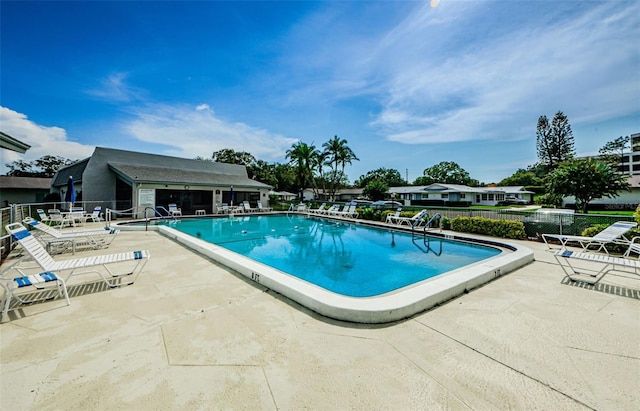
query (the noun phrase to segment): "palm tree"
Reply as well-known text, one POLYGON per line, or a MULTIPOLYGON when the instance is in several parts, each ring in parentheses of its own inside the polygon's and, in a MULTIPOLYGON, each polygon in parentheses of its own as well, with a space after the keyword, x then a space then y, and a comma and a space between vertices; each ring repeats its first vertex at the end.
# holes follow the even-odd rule
POLYGON ((331 196, 334 197, 337 191, 340 177, 344 175, 344 171, 346 164, 352 164, 353 159, 359 161, 352 149, 346 144, 348 143, 346 139, 340 139, 337 135, 322 145, 325 150, 324 154, 327 156, 327 162, 332 165, 331 196), (337 171, 339 166, 341 166, 341 172, 337 171))
POLYGON ((286 158, 296 167, 298 183, 300 188, 304 188, 309 187, 309 185, 315 186, 314 182, 312 166, 314 164, 319 153, 314 145, 309 145, 303 142, 296 142, 290 149, 286 151, 286 158))

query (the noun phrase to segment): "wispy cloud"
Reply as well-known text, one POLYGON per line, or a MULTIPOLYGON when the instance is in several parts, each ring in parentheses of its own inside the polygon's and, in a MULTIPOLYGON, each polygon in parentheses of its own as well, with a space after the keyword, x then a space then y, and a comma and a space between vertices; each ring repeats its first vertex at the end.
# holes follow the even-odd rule
POLYGON ((100 80, 100 87, 86 91, 88 92, 86 93, 102 100, 119 103, 135 101, 141 99, 145 93, 140 89, 129 85, 126 81, 129 76, 128 73, 120 72, 115 72, 100 80))
POLYGON ((2 150, 2 163, 0 166, 1 173, 4 174, 9 170, 4 165, 19 160, 29 162, 38 159, 46 155, 55 155, 70 159, 80 159, 88 157, 93 151, 94 147, 81 144, 69 140, 66 131, 60 127, 39 125, 28 119, 26 115, 17 112, 5 107, 0 106, 0 123, 4 132, 17 139, 32 146, 25 154, 21 154, 6 150, 2 150))
POLYGON ((229 122, 216 116, 213 110, 206 103, 195 106, 185 105, 151 104, 142 107, 132 108, 130 111, 134 118, 125 122, 122 126, 126 134, 145 142, 167 145, 172 148, 165 150, 166 154, 182 157, 193 158, 198 156, 205 157, 210 157, 214 151, 226 148, 249 152, 258 158, 268 161, 281 160, 284 153, 296 140, 239 122, 229 122))
MULTIPOLYGON (((485 39, 455 56, 443 50, 440 45, 426 46, 430 40, 449 42, 453 38, 464 38, 468 29, 463 21, 435 26, 428 23, 423 14, 416 15, 389 35, 374 63, 382 67, 387 94, 380 112, 371 124, 390 140, 405 143, 429 143, 487 139, 517 139, 529 137, 539 114, 553 115, 557 109, 565 111, 573 122, 586 122, 627 115, 638 110, 637 72, 619 72, 618 67, 638 67, 638 49, 629 39, 640 38, 640 29, 637 23, 638 3, 589 3, 589 9, 555 23, 514 25, 504 34, 485 39), (524 130, 522 124, 533 125, 524 130), (636 60, 636 64, 629 65, 629 60, 636 60)), ((458 18, 464 20, 463 9, 459 9, 458 18)))

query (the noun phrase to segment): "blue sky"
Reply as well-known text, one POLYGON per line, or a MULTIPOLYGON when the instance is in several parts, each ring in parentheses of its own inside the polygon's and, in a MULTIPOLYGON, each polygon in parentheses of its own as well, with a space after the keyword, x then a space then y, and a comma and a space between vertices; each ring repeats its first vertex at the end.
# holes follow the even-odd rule
POLYGON ((365 172, 381 167, 397 169, 412 182, 424 169, 442 161, 455 161, 477 179, 486 183, 495 182, 536 161, 535 133, 538 116, 563 111, 569 118, 579 156, 596 153, 603 144, 619 136, 640 132, 640 1, 475 1, 440 0, 435 8, 427 1, 168 1, 12 2, 0 2, 0 129, 33 146, 24 156, 2 150, 0 173, 7 173, 4 164, 22 158, 27 162, 48 154, 77 159, 89 156, 95 146, 100 146, 192 158, 225 148, 246 151, 267 162, 285 162, 285 152, 296 140, 320 145, 335 135, 346 139, 360 160, 345 169, 352 182, 365 172))

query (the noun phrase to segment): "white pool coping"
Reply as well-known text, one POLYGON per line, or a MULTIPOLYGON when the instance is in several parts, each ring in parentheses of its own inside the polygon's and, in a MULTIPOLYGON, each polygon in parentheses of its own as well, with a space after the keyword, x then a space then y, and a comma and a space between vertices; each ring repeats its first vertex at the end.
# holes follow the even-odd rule
MULTIPOLYGON (((449 234, 445 238, 472 242, 499 247, 503 250, 501 254, 378 296, 366 297, 351 297, 332 292, 291 275, 216 245, 194 237, 167 226, 149 225, 148 229, 158 231, 163 235, 241 274, 249 279, 290 299, 326 317, 346 321, 360 323, 385 323, 404 319, 443 303, 534 261, 534 252, 526 247, 500 240, 479 242, 473 238, 449 234)), ((126 230, 145 231, 145 226, 118 225, 126 230)))

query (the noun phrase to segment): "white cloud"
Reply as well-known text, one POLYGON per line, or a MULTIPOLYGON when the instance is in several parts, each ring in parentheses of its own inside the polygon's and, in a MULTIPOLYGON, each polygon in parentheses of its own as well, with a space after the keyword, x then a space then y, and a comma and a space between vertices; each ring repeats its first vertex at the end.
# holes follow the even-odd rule
POLYGON ((31 148, 24 154, 17 153, 12 151, 1 149, 2 157, 2 163, 0 166, 0 173, 5 175, 8 170, 4 165, 19 160, 29 162, 38 159, 46 155, 51 155, 60 156, 69 159, 81 159, 90 156, 94 149, 94 146, 89 146, 69 141, 65 130, 59 127, 39 125, 28 119, 26 115, 17 112, 5 107, 0 106, 0 124, 2 124, 2 131, 11 136, 31 146, 31 148))
MULTIPOLYGON (((628 115, 638 111, 638 47, 628 40, 640 37, 637 21, 638 5, 631 3, 607 4, 593 3, 587 10, 546 25, 515 25, 500 33, 509 22, 496 20, 486 30, 491 32, 455 54, 446 49, 456 39, 466 39, 472 31, 461 8, 455 10, 460 21, 451 21, 437 25, 430 24, 425 14, 417 13, 388 34, 377 51, 377 56, 372 62, 372 71, 377 72, 387 93, 382 109, 371 124, 390 140, 405 143, 430 143, 503 138, 517 139, 531 137, 538 116, 544 114, 551 116, 558 110, 564 111, 573 123, 595 121, 628 115)), ((477 20, 480 16, 477 8, 469 10, 477 20)))
POLYGON ((165 150, 165 154, 182 157, 193 158, 199 156, 207 158, 211 156, 213 152, 225 148, 249 152, 257 158, 267 161, 281 160, 284 153, 297 139, 290 138, 242 123, 228 122, 215 116, 214 111, 204 104, 195 107, 186 105, 174 106, 163 104, 155 104, 132 109, 131 113, 135 118, 124 123, 123 127, 126 133, 137 139, 145 142, 169 145, 171 149, 165 150))
POLYGON ((120 72, 115 72, 100 81, 101 87, 96 89, 88 90, 87 93, 88 94, 103 100, 122 103, 141 99, 144 93, 142 90, 131 86, 126 83, 126 79, 129 77, 128 73, 120 72))

